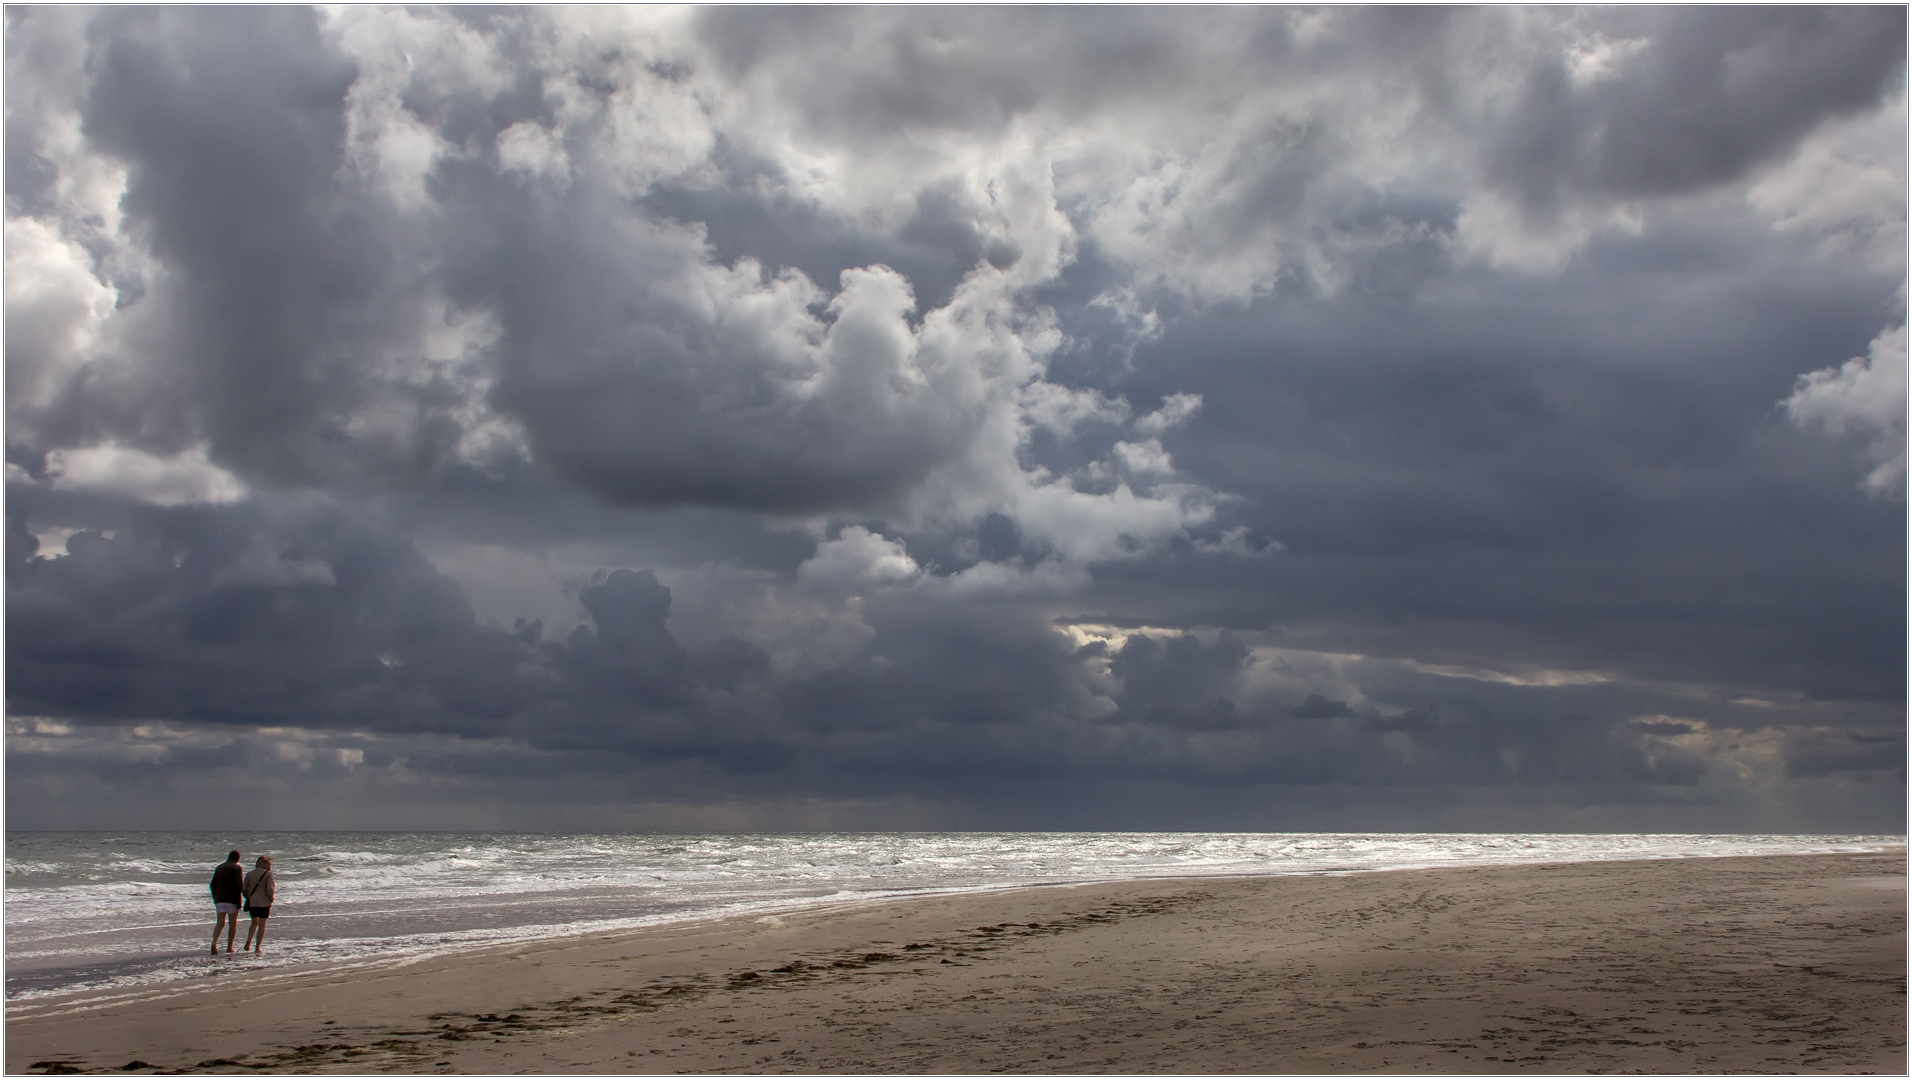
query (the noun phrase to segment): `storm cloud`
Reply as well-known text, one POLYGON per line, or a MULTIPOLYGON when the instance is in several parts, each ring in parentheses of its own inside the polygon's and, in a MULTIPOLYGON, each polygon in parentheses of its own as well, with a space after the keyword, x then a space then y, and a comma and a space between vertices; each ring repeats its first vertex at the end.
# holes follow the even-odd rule
POLYGON ((248 792, 272 827, 694 828, 1193 827, 1903 831, 1905 650, 1905 13, 1901 8, 1483 9, 220 8, 9 8, 6 159, 8 815, 14 827, 213 824, 196 791, 248 792))

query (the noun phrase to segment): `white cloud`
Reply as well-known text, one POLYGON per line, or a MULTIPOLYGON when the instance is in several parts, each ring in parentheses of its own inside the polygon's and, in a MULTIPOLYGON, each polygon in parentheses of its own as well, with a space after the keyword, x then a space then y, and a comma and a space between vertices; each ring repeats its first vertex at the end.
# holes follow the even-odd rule
POLYGON ((1161 549, 1169 540, 1183 536, 1190 527, 1204 524, 1213 518, 1221 496, 1193 484, 1159 483, 1147 494, 1139 494, 1124 482, 1108 493, 1089 493, 1076 490, 1072 481, 1066 477, 1058 482, 1027 486, 1015 504, 1015 517, 1026 534, 1047 544, 1066 559, 1085 564, 1135 558, 1161 549))
POLYGON ((1888 272, 1903 265, 1907 240, 1907 103, 1903 91, 1879 110, 1830 122, 1804 140, 1798 152, 1765 171, 1746 191, 1746 202, 1769 219, 1775 228, 1817 236, 1826 255, 1860 258, 1873 267, 1888 272))
POLYGON ((433 204, 425 183, 439 159, 461 151, 407 104, 408 95, 430 98, 452 90, 476 90, 489 96, 505 88, 508 67, 493 49, 493 40, 459 20, 415 14, 402 8, 344 7, 328 10, 326 29, 339 49, 356 62, 358 76, 347 94, 347 147, 349 164, 403 211, 416 212, 433 204))
POLYGON ((942 599, 961 600, 1026 596, 1061 596, 1079 591, 1090 583, 1088 571, 1079 565, 1053 560, 1045 560, 1032 566, 1017 562, 979 562, 955 574, 944 576, 926 575, 916 582, 917 592, 942 599))
POLYGON ((523 121, 508 128, 497 136, 496 143, 500 165, 504 170, 524 173, 534 178, 548 180, 561 187, 569 184, 571 173, 570 164, 560 140, 556 133, 533 121, 523 121))
POLYGON ((1117 424, 1127 420, 1131 410, 1127 401, 1120 398, 1112 399, 1093 389, 1075 389, 1044 381, 1037 381, 1022 388, 1018 403, 1021 420, 1028 425, 1068 437, 1086 424, 1097 423, 1117 424))
POLYGON ((850 591, 906 584, 916 579, 923 571, 899 541, 894 541, 859 526, 843 528, 838 538, 819 544, 815 554, 798 568, 798 579, 807 583, 850 591))
POLYGON ((1140 443, 1118 442, 1114 445, 1113 453, 1131 476, 1141 478, 1174 476, 1175 470, 1171 458, 1158 439, 1150 438, 1140 443))
POLYGON ((1609 234, 1637 237, 1645 232, 1645 220, 1639 208, 1633 204, 1572 206, 1539 221, 1502 192, 1483 192, 1467 197, 1460 214, 1452 243, 1457 254, 1502 269, 1537 275, 1557 271, 1598 235, 1609 234))
POLYGON ((29 419, 55 406, 57 398, 88 361, 115 307, 118 291, 96 279, 91 255, 63 233, 57 222, 22 216, 8 221, 4 232, 6 333, 7 343, 6 384, 9 415, 17 421, 29 419))
POLYGON ((159 457, 143 450, 110 444, 71 450, 59 449, 48 453, 47 469, 51 483, 57 489, 117 495, 160 506, 237 502, 250 493, 244 482, 211 462, 203 444, 170 457, 159 457))
POLYGON ((1132 429, 1139 434, 1155 437, 1186 424, 1201 410, 1203 400, 1200 394, 1178 393, 1167 396, 1161 408, 1136 420, 1132 429))
POLYGON ((1904 498, 1906 476, 1907 330, 1904 324, 1882 331, 1870 344, 1867 357, 1855 357, 1838 366, 1825 368, 1800 376, 1794 393, 1782 403, 1794 422, 1803 428, 1821 430, 1834 435, 1850 435, 1860 443, 1861 461, 1870 468, 1859 486, 1872 495, 1904 498))
POLYGON ((385 347, 365 357, 364 374, 368 387, 335 422, 367 456, 390 462, 417 460, 433 449, 445 458, 489 472, 532 457, 528 439, 519 421, 491 406, 490 396, 497 379, 491 353, 503 331, 498 318, 487 308, 459 308, 430 289, 393 306, 397 315, 388 326, 385 347))
POLYGON ((1582 87, 1618 76, 1618 68, 1628 57, 1644 48, 1648 43, 1644 38, 1630 38, 1610 39, 1597 31, 1573 46, 1568 56, 1567 65, 1576 84, 1582 87))

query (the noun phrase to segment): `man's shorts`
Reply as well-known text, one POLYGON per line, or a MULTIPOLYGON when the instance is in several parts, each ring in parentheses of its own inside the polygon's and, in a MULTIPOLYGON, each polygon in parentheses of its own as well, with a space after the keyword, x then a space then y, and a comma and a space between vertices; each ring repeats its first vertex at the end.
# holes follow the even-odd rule
POLYGON ((264 920, 269 918, 269 907, 265 907, 253 906, 248 909, 251 916, 254 920, 264 920))
POLYGON ((235 903, 216 903, 215 907, 218 914, 237 914, 240 910, 240 905, 235 903))

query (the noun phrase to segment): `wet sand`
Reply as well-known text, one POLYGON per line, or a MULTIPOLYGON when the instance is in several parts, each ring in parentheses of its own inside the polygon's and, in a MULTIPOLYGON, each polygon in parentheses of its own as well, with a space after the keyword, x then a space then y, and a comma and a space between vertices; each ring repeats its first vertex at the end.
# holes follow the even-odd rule
POLYGON ((25 1002, 8 1007, 6 1062, 8 1072, 131 1072, 678 1073, 1906 1073, 1905 856, 1883 855, 1782 856, 1409 871, 1298 878, 1180 879, 1018 890, 847 906, 773 918, 743 918, 413 962, 333 965, 25 1002))

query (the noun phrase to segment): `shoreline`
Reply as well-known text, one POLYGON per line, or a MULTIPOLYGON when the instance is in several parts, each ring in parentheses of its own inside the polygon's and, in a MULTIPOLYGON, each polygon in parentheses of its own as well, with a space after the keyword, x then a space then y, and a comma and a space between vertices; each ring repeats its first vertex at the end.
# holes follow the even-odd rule
MULTIPOLYGON (((1227 869, 1191 868, 1175 873, 1144 873, 1131 877, 1103 877, 890 887, 803 896, 770 896, 652 914, 618 917, 594 923, 573 922, 535 932, 522 923, 460 925, 447 931, 443 927, 400 937, 435 938, 429 946, 398 940, 392 952, 376 953, 371 942, 331 955, 297 955, 303 939, 278 937, 279 950, 263 965, 255 958, 221 957, 228 970, 209 973, 197 947, 166 957, 194 966, 190 971, 144 968, 122 975, 103 974, 52 986, 45 976, 59 973, 59 968, 40 969, 15 963, 41 954, 8 955, 8 1008, 45 999, 87 994, 136 996, 145 991, 163 992, 180 984, 206 985, 209 977, 229 979, 242 975, 280 973, 339 964, 356 967, 399 959, 518 950, 564 939, 671 928, 740 917, 792 914, 847 905, 990 893, 1006 890, 1212 879, 1220 880, 1331 876, 1492 867, 1541 866, 1587 862, 1621 862, 1765 856, 1765 851, 1734 851, 1718 854, 1683 851, 1596 858, 1563 856, 1503 861, 1496 856, 1386 865, 1319 865, 1301 869, 1227 869)), ((1816 850, 1772 852, 1797 855, 1866 854, 1904 850, 1904 844, 1887 837, 1846 837, 1847 845, 1816 850)), ((396 914, 400 911, 295 911, 276 915, 277 920, 348 922, 370 915, 396 914)), ((200 928, 197 908, 192 919, 166 925, 188 939, 200 928)), ((108 926, 85 933, 109 934, 162 928, 151 926, 108 926)), ((154 943, 163 949, 178 944, 170 939, 154 943)), ((318 941, 342 939, 320 934, 318 941)))
POLYGON ((1083 833, 801 834, 729 838, 714 837, 361 833, 88 835, 50 843, 31 833, 10 833, 7 927, 7 1001, 198 980, 214 975, 394 955, 520 945, 536 940, 695 921, 755 910, 762 914, 838 901, 1165 877, 1252 876, 1638 858, 1862 852, 1903 845, 1903 837, 1854 835, 1298 834, 1083 833), (239 847, 271 852, 298 865, 289 907, 275 916, 275 946, 265 957, 210 964, 192 938, 203 913, 200 857, 240 839, 239 847), (768 871, 762 880, 722 881, 739 846, 768 871), (74 880, 103 887, 73 889, 74 880))
POLYGON ((863 899, 399 960, 367 959, 9 1002, 6 1070, 146 1072, 1155 1072, 1905 1072, 1905 855, 1902 849, 1876 854, 1728 856, 1057 884, 863 899))

